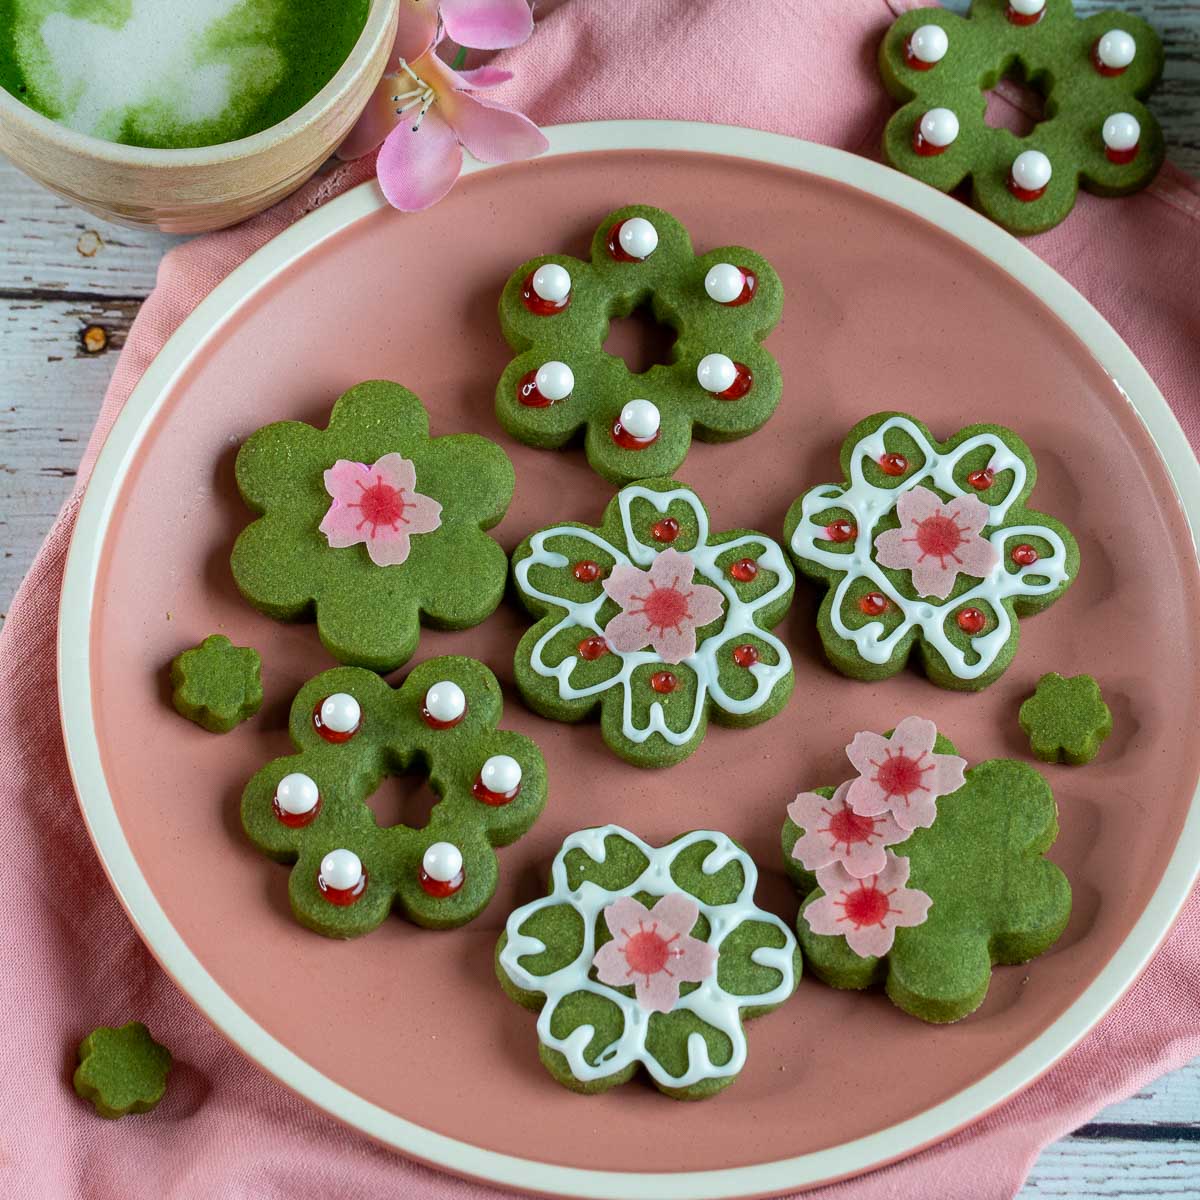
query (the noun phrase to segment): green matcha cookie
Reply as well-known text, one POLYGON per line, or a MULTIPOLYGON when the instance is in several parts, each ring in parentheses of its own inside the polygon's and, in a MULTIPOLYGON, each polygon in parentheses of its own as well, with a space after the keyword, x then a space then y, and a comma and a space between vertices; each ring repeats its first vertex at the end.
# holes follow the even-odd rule
POLYGON ((275 619, 291 620, 314 615, 323 645, 338 660, 386 673, 407 661, 417 648, 420 622, 442 629, 464 629, 480 623, 494 611, 503 596, 507 570, 505 551, 484 532, 501 521, 513 493, 514 475, 510 461, 497 445, 473 433, 429 438, 427 413, 413 393, 391 382, 376 381, 357 385, 336 401, 325 430, 295 421, 278 422, 257 431, 243 444, 236 461, 237 484, 249 508, 262 515, 238 536, 231 558, 233 575, 244 597, 258 610, 275 619))
POLYGON ((1095 758, 1101 744, 1112 732, 1112 714, 1102 697, 1098 682, 1088 674, 1067 678, 1055 673, 1047 673, 1041 677, 1033 694, 1019 708, 1019 724, 1030 740, 1033 754, 1047 763, 1062 762, 1082 766, 1095 758))
POLYGON ((370 670, 335 667, 303 685, 291 707, 290 734, 299 753, 271 761, 249 781, 242 798, 242 822, 249 839, 268 856, 293 866, 288 884, 293 914, 302 924, 328 937, 350 938, 373 931, 395 905, 417 924, 436 929, 456 928, 477 916, 495 892, 499 867, 493 847, 509 845, 528 830, 544 806, 547 785, 545 765, 538 747, 522 734, 496 729, 502 715, 502 695, 494 675, 478 660, 446 656, 421 663, 395 690, 370 670), (388 775, 421 771, 440 798, 424 828, 381 827, 366 801, 388 775))
POLYGON ((973 204, 991 219, 1018 235, 1038 233, 1060 223, 1073 207, 1079 186, 1100 196, 1122 196, 1149 185, 1164 160, 1164 139, 1157 121, 1140 102, 1162 74, 1163 52, 1156 33, 1143 19, 1112 9, 1076 19, 1070 0, 973 0, 968 18, 937 8, 913 9, 892 24, 879 49, 879 66, 887 91, 904 105, 886 125, 883 151, 888 163, 946 193, 970 178, 973 204), (1044 95, 1045 116, 1025 138, 985 123, 986 92, 1007 76, 1021 80, 1044 95))
POLYGON ((499 304, 500 327, 516 354, 496 385, 496 413, 501 424, 516 440, 546 450, 562 447, 584 429, 586 457, 594 470, 613 483, 672 474, 684 461, 693 435, 712 442, 732 441, 754 432, 768 420, 780 400, 782 385, 777 361, 760 344, 780 318, 784 289, 767 260, 743 246, 726 246, 696 256, 685 228, 665 211, 635 204, 605 216, 593 239, 589 263, 563 255, 541 256, 520 266, 505 285, 499 304), (642 305, 677 334, 671 361, 637 375, 603 347, 612 319, 625 317, 642 305))
POLYGON ((198 646, 183 652, 172 661, 170 672, 174 706, 180 714, 211 732, 224 734, 255 714, 262 704, 263 692, 260 675, 261 659, 253 648, 234 646, 227 637, 213 633, 198 646))
POLYGON ((1064 931, 1071 912, 1071 889, 1062 871, 1044 858, 1058 834, 1056 803, 1044 778, 1035 769, 1013 760, 992 760, 969 768, 931 721, 909 716, 889 736, 858 732, 846 752, 858 776, 838 787, 799 794, 789 807, 782 833, 783 862, 804 898, 797 923, 800 944, 812 973, 832 987, 860 990, 881 984, 898 1007, 929 1023, 953 1022, 973 1012, 986 998, 993 965, 1022 963, 1048 950, 1064 931))
POLYGON ((795 681, 788 649, 770 630, 783 618, 793 594, 793 574, 780 547, 763 534, 742 529, 711 535, 707 510, 691 487, 661 478, 627 486, 608 504, 599 528, 566 521, 537 531, 513 553, 514 575, 519 596, 538 622, 522 638, 515 657, 516 681, 524 699, 539 715, 577 722, 599 707, 603 740, 618 755, 636 766, 672 766, 690 755, 702 740, 709 715, 724 725, 743 727, 757 724, 783 709, 795 681))
POLYGON ((84 1038, 78 1049, 79 1064, 74 1074, 73 1085, 79 1096, 92 1102, 98 1115, 108 1119, 115 1119, 131 1113, 151 1111, 163 1098, 172 1061, 171 1053, 152 1038, 146 1026, 136 1020, 119 1028, 101 1027, 84 1038))
POLYGON ((817 619, 827 658, 845 676, 878 681, 898 673, 916 648, 928 677, 941 687, 977 691, 998 679, 1015 655, 1019 638, 1018 618, 1041 611, 1062 595, 1078 573, 1079 551, 1070 530, 1054 518, 1025 507, 1037 479, 1036 465, 1026 444, 1011 430, 995 424, 971 425, 939 444, 922 423, 903 413, 878 413, 855 425, 841 447, 841 466, 846 482, 813 487, 791 506, 785 522, 785 541, 800 570, 829 587, 817 619))
POLYGON ((723 833, 696 830, 656 849, 621 827, 609 825, 570 834, 553 861, 549 894, 512 912, 497 948, 496 971, 504 990, 517 1002, 540 1013, 537 1025, 540 1059, 557 1081, 577 1092, 596 1093, 631 1080, 641 1065, 659 1090, 676 1099, 702 1099, 731 1084, 745 1063, 747 1048, 743 1022, 772 1010, 792 995, 801 975, 801 956, 791 932, 779 918, 754 905, 757 869, 747 853, 723 833))

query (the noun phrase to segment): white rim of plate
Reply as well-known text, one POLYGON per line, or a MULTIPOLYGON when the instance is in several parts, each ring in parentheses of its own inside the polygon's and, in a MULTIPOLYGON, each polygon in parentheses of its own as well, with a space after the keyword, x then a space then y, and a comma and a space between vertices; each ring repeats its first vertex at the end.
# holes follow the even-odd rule
MULTIPOLYGON (((566 1196, 631 1200, 714 1200, 777 1193, 858 1174, 911 1154, 974 1121, 1034 1081, 1085 1036, 1133 983, 1169 930, 1200 870, 1200 789, 1160 883, 1126 939, 1085 992, 1050 1027, 1001 1066, 944 1102, 867 1137, 805 1155, 742 1167, 670 1174, 603 1171, 561 1166, 491 1151, 436 1133, 370 1103, 325 1076, 271 1036, 225 993, 176 932, 141 873, 116 814, 103 772, 93 717, 90 670, 92 594, 115 499, 144 436, 172 386, 191 358, 255 291, 328 237, 386 206, 377 186, 369 182, 345 193, 291 226, 241 264, 200 303, 155 357, 116 420, 96 464, 80 507, 65 570, 59 618, 59 703, 68 757, 85 822, 114 888, 140 934, 161 964, 217 1028, 270 1074, 333 1116, 412 1157, 454 1172, 507 1186, 566 1196)), ((735 127, 671 121, 610 121, 550 127, 550 155, 622 150, 697 151, 777 165, 847 184, 916 214, 972 247, 1024 286, 1072 330, 1111 377, 1145 424, 1174 483, 1195 540, 1200 524, 1200 467, 1166 402, 1142 365, 1103 317, 1061 276, 1005 232, 961 203, 898 172, 843 151, 779 135, 735 127)), ((463 174, 488 170, 487 165, 468 160, 463 174)))

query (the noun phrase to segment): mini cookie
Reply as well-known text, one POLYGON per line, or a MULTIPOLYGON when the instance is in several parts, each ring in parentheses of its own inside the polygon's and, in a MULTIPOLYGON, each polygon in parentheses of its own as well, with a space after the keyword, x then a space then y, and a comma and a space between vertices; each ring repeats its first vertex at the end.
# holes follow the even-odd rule
POLYGON ((1019 724, 1030 740, 1033 755, 1048 763, 1061 762, 1082 766, 1096 757, 1101 743, 1112 733, 1112 714, 1102 697, 1098 682, 1087 674, 1067 678, 1055 673, 1047 673, 1041 677, 1033 694, 1019 708, 1019 724))
POLYGON ((497 948, 496 970, 503 989, 517 1002, 540 1013, 537 1025, 541 1060, 556 1080, 575 1091, 594 1094, 630 1080, 642 1065, 659 1091, 678 1099, 701 1099, 729 1085, 744 1065, 747 1050, 743 1021, 773 1010, 793 993, 801 975, 801 957, 794 938, 783 921, 753 904, 758 870, 744 850, 722 833, 696 830, 656 849, 617 825, 608 825, 571 834, 553 861, 550 894, 512 912, 497 948))
POLYGON ((115 1119, 131 1113, 151 1111, 163 1098, 172 1061, 171 1053, 152 1038, 146 1026, 136 1020, 119 1028, 101 1027, 84 1038, 78 1049, 79 1063, 73 1077, 73 1085, 78 1095, 92 1102, 98 1115, 107 1119, 115 1119))
POLYGON ((889 120, 882 143, 889 164, 947 193, 970 177, 973 203, 987 216, 1017 235, 1033 234, 1054 227, 1071 212, 1079 186, 1101 196, 1122 196, 1150 184, 1165 157, 1164 141, 1158 122, 1140 102, 1162 74, 1163 52, 1156 33, 1143 19, 1111 9, 1077 20, 1070 0, 973 0, 967 19, 937 7, 907 11, 892 26, 879 48, 879 66, 886 88, 904 106, 889 120), (1025 137, 986 124, 984 93, 1013 73, 1044 92, 1046 117, 1025 137))
POLYGON ((969 768, 930 721, 908 716, 889 736, 858 733, 846 751, 858 776, 840 786, 800 794, 789 807, 781 838, 785 865, 804 898, 796 924, 800 943, 813 974, 832 987, 860 990, 881 984, 898 1007, 928 1023, 954 1022, 974 1011, 986 997, 993 965, 1025 962, 1049 949, 1065 929, 1071 910, 1071 889, 1062 871, 1044 858, 1058 834, 1056 803, 1044 778, 1033 768, 1012 760, 992 760, 969 768))
POLYGON ((710 715, 721 724, 744 727, 758 723, 781 711, 795 682, 788 648, 769 631, 781 620, 791 600, 795 579, 780 546, 759 532, 739 530, 710 535, 708 512, 688 486, 660 478, 627 486, 608 504, 599 528, 567 522, 540 529, 519 546, 512 557, 518 594, 538 621, 519 642, 515 662, 516 682, 526 702, 543 717, 576 722, 600 706, 603 741, 618 755, 637 766, 666 766, 682 761, 700 744, 710 715))
POLYGON ((758 430, 778 406, 782 385, 777 360, 759 344, 779 320, 784 290, 767 260, 742 246, 725 246, 696 257, 686 230, 669 213, 638 204, 617 210, 602 221, 592 241, 590 263, 559 254, 525 262, 508 280, 498 305, 502 331, 517 355, 502 374, 496 390, 496 417, 511 435, 527 445, 555 450, 586 428, 585 450, 592 468, 614 484, 673 472, 683 463, 693 436, 716 442, 736 440, 758 430), (644 304, 678 335, 671 362, 634 375, 622 360, 602 349, 611 323, 644 304))
POLYGON ((841 672, 856 679, 881 680, 900 671, 916 646, 928 677, 939 686, 960 690, 981 690, 1000 676, 1014 656, 1019 638, 1018 618, 1043 610, 1061 596, 1077 574, 1080 558, 1074 537, 1058 520, 1024 506, 1036 482, 1036 465, 1025 443, 1007 427, 989 424, 968 426, 943 443, 934 442, 924 424, 902 413, 877 413, 856 425, 842 444, 841 463, 847 483, 813 487, 791 506, 785 522, 785 541, 800 570, 829 587, 817 620, 827 658, 841 672))
POLYGON ((231 555, 232 571, 243 596, 258 610, 275 619, 288 620, 314 615, 323 645, 340 661, 386 673, 407 661, 417 648, 420 621, 437 628, 460 629, 479 624, 495 610, 503 595, 507 566, 504 550, 483 532, 501 521, 512 495, 515 473, 500 447, 472 433, 430 439, 427 414, 416 396, 397 384, 376 380, 353 387, 335 403, 325 430, 296 421, 278 422, 257 431, 243 444, 236 461, 237 483, 248 506, 262 516, 240 533, 231 555))
POLYGON ((335 668, 303 685, 292 706, 289 731, 299 753, 271 761, 250 780, 242 797, 242 821, 249 839, 268 856, 293 865, 288 886, 293 913, 301 923, 325 936, 347 938, 371 932, 395 905, 417 924, 436 929, 454 928, 474 919, 491 898, 499 875, 494 847, 509 845, 529 829, 544 805, 547 781, 543 757, 533 742, 519 733, 496 729, 503 712, 500 688, 492 672, 474 659, 444 656, 421 663, 397 689, 363 668, 335 668), (440 797, 425 828, 381 827, 366 801, 387 775, 420 768, 440 797))
POLYGON ((211 732, 224 734, 258 712, 263 700, 260 656, 253 648, 235 646, 224 635, 212 634, 198 646, 183 652, 172 661, 170 671, 173 705, 180 714, 211 732))

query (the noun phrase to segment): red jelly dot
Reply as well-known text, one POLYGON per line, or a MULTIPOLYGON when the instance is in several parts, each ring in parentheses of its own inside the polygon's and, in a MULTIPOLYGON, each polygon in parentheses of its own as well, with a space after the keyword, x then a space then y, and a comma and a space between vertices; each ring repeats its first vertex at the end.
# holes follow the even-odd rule
POLYGON ((601 576, 601 568, 597 562, 590 560, 581 560, 574 565, 573 572, 575 579, 582 583, 589 583, 594 582, 601 576))
POLYGON ((361 877, 354 887, 345 889, 334 888, 327 884, 318 871, 317 878, 317 886, 323 898, 328 902, 340 907, 345 907, 353 904, 362 896, 366 889, 368 881, 368 874, 364 866, 361 877))
POLYGON ((858 601, 859 608, 865 615, 874 616, 880 615, 888 609, 889 603, 886 597, 881 593, 873 591, 865 594, 858 601))
POLYGON ((753 298, 757 284, 757 279, 754 273, 748 268, 744 266, 738 266, 744 277, 744 284, 741 293, 734 299, 724 303, 724 307, 737 307, 745 304, 753 298))
POLYGON ((521 296, 523 303, 530 312, 538 316, 550 316, 562 312, 569 306, 573 292, 569 292, 563 300, 558 302, 545 300, 534 291, 533 284, 533 271, 523 280, 521 296))
POLYGON ((313 822, 319 814, 322 806, 322 798, 318 795, 317 802, 310 811, 302 813, 288 813, 279 806, 277 797, 272 798, 272 809, 276 818, 288 828, 302 828, 313 822))
POLYGON ((1137 156, 1140 150, 1140 143, 1136 143, 1133 147, 1122 150, 1115 149, 1107 146, 1105 148, 1106 157, 1113 163, 1119 165, 1125 165, 1133 161, 1137 156))
POLYGON ((964 633, 973 636, 981 632, 985 628, 987 621, 985 614, 978 608, 971 607, 964 609, 957 614, 956 621, 959 627, 964 633))
POLYGON ((1012 561, 1020 566, 1030 566, 1037 562, 1039 558, 1038 551, 1031 545, 1023 543, 1014 547, 1011 552, 1012 561))
POLYGON ((743 363, 735 362, 736 375, 735 380, 727 389, 716 394, 719 399, 726 400, 736 400, 741 398, 749 392, 753 383, 753 375, 749 368, 743 363))
POLYGON ((904 455, 894 452, 890 452, 882 455, 878 461, 879 468, 885 475, 896 477, 904 475, 908 469, 908 461, 904 455))
POLYGON ((449 897, 461 889, 465 880, 465 871, 461 870, 452 880, 446 881, 434 879, 421 867, 418 874, 419 881, 424 891, 433 898, 440 899, 449 897))
POLYGON ((540 408, 551 406, 554 402, 542 394, 536 384, 537 370, 531 370, 521 378, 517 386, 517 400, 524 406, 540 408))
POLYGON ((736 581, 745 583, 753 581, 757 576, 759 568, 757 562, 750 558, 743 558, 732 563, 728 569, 729 575, 736 581))
POLYGON ((1113 77, 1121 75, 1127 70, 1127 67, 1111 67, 1102 62, 1099 56, 1099 44, 1101 39, 1097 38, 1092 47, 1091 53, 1091 57, 1093 65, 1099 74, 1106 77, 1113 77))
POLYGON ((580 657, 587 661, 595 661, 608 652, 608 646, 606 640, 602 637, 593 635, 580 641, 577 648, 580 657))
POLYGON ((644 449, 657 441, 659 437, 660 431, 656 431, 652 436, 644 438, 637 437, 624 428, 618 419, 612 426, 611 435, 614 442, 623 449, 636 450, 644 449))
POLYGON ((992 486, 995 477, 995 473, 991 467, 984 468, 970 473, 967 478, 968 484, 974 489, 980 491, 985 490, 992 486))
POLYGON ((662 694, 669 694, 678 688, 678 679, 671 671, 659 671, 650 676, 650 685, 655 692, 662 694))
POLYGON ((507 804, 519 795, 521 788, 520 784, 510 792, 504 793, 495 792, 487 788, 482 781, 482 777, 477 777, 472 786, 472 794, 481 802, 494 807, 499 807, 507 804))
POLYGON ((1015 26, 1024 27, 1032 26, 1040 21, 1044 15, 1045 9, 1032 13, 1022 13, 1009 6, 1006 10, 1006 15, 1009 22, 1015 26))
POLYGON ((924 137, 919 124, 913 127, 912 145, 914 150, 919 156, 926 157, 938 156, 949 149, 950 143, 946 145, 937 145, 924 137))
POLYGON ((420 711, 423 721, 432 729, 438 731, 450 729, 458 725, 466 718, 466 707, 459 716, 447 721, 441 720, 433 716, 423 704, 420 711))
POLYGON ((671 543, 678 537, 680 530, 679 522, 674 517, 665 517, 656 522, 652 528, 651 533, 654 540, 663 543, 671 543))
POLYGON ((333 744, 343 744, 355 736, 361 726, 361 722, 355 729, 344 732, 334 731, 324 724, 321 718, 321 708, 324 702, 325 697, 315 705, 312 718, 315 729, 323 739, 333 744))
POLYGON ((759 653, 753 645, 745 644, 735 647, 732 653, 733 662, 740 667, 749 668, 759 661, 759 653))
POLYGON ((1047 185, 1037 189, 1028 189, 1021 186, 1017 183, 1010 173, 1007 182, 1008 189, 1015 198, 1024 202, 1031 202, 1043 197, 1047 185))
POLYGON ((634 263, 642 261, 634 256, 628 254, 620 244, 620 231, 625 222, 621 221, 613 225, 608 232, 607 243, 608 252, 615 261, 625 263, 634 263))
POLYGON ((913 53, 911 43, 911 37, 905 41, 904 48, 904 53, 906 65, 915 70, 926 71, 931 69, 938 64, 933 62, 926 62, 920 59, 913 53))
POLYGON ((839 519, 829 524, 824 528, 827 539, 836 543, 844 543, 854 539, 857 535, 857 530, 854 524, 845 519, 839 519))

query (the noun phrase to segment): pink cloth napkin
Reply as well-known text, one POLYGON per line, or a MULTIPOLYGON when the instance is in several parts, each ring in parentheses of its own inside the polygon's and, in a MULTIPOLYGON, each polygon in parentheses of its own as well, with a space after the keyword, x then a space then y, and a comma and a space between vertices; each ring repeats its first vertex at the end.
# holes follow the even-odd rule
MULTIPOLYGON (((249 225, 190 242, 165 256, 155 292, 141 310, 112 381, 75 489, 27 578, 0 633, 0 812, 9 913, 0 947, 0 1007, 6 1023, 0 1051, 0 1183, 8 1196, 139 1198, 396 1197, 472 1200, 497 1193, 406 1162, 319 1113, 259 1071, 216 1033, 164 975, 138 939, 104 877, 78 814, 62 747, 55 701, 55 616, 63 561, 82 490, 104 436, 146 366, 178 323, 228 270, 303 213, 371 174, 370 160, 339 168, 249 225), (75 1044, 89 1028, 141 1017, 173 1050, 178 1061, 166 1099, 152 1117, 100 1122, 69 1088, 75 1044)), ((774 130, 873 155, 890 106, 875 77, 874 48, 901 5, 878 0, 642 0, 637 4, 571 0, 545 9, 532 42, 500 57, 519 74, 505 95, 542 124, 602 118, 655 117, 692 118, 774 130)), ((1200 1053, 1200 897, 1195 896, 1145 974, 1092 1035, 1034 1086, 959 1135, 902 1163, 819 1192, 828 1196, 997 1198, 1013 1195, 1042 1146, 1082 1123, 1100 1107, 1200 1053)), ((1154 187, 1132 199, 1101 201, 1085 195, 1064 225, 1028 243, 1101 309, 1148 367, 1195 445, 1200 441, 1200 310, 1194 286, 1200 275, 1200 187, 1169 166, 1154 187)))

